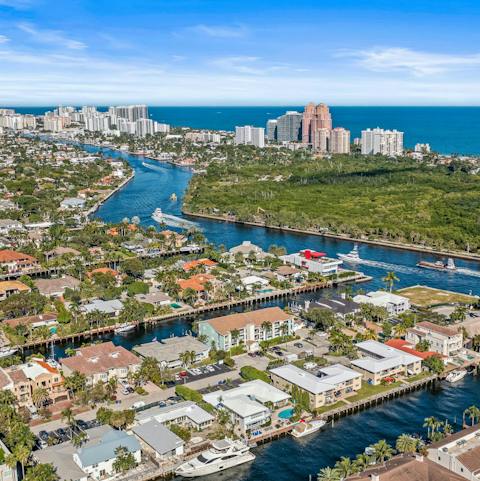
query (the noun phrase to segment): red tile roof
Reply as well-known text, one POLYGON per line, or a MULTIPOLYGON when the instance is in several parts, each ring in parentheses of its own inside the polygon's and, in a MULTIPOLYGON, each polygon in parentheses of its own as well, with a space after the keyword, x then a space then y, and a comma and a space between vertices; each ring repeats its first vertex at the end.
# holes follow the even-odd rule
POLYGON ((398 349, 402 351, 419 357, 423 360, 428 358, 432 356, 437 356, 441 357, 441 355, 435 352, 429 351, 422 352, 417 350, 412 347, 410 343, 402 339, 390 339, 385 344, 391 347, 398 349))
POLYGON ((11 250, 1 250, 0 253, 0 263, 4 263, 18 261, 29 261, 33 263, 38 261, 37 260, 37 259, 30 255, 19 252, 18 252, 11 250))

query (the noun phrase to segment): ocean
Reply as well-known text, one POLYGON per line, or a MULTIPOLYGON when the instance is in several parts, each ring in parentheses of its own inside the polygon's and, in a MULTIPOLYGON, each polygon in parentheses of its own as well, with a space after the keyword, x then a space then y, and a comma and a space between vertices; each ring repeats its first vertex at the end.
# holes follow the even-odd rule
MULTIPOLYGON (((332 106, 331 110, 334 126, 341 126, 350 130, 352 138, 359 137, 362 129, 379 127, 387 129, 395 129, 405 132, 404 143, 406 147, 413 148, 416 143, 429 143, 433 150, 445 154, 454 153, 468 155, 480 154, 480 107, 364 107, 332 106)), ((219 130, 234 130, 236 125, 244 125, 265 126, 268 119, 277 117, 287 110, 303 111, 303 106, 298 106, 212 107, 166 107, 157 106, 149 108, 151 119, 175 126, 219 130)), ((19 112, 40 115, 55 107, 13 107, 19 112)))

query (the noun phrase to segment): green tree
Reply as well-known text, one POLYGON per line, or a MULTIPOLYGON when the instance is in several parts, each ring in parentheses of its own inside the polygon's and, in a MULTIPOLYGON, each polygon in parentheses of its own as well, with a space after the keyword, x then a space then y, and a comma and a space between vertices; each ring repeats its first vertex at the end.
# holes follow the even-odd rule
POLYGON ((407 434, 401 434, 396 441, 396 449, 399 453, 406 454, 415 452, 417 447, 417 440, 411 436, 407 434))
POLYGON ((24 481, 58 481, 61 479, 56 472, 56 468, 51 464, 38 464, 29 468, 24 478, 24 481))
POLYGON ((393 271, 389 271, 391 272, 387 272, 386 276, 382 279, 386 284, 386 285, 391 293, 392 292, 394 284, 399 281, 399 279, 393 271))
POLYGON ((134 456, 126 447, 120 446, 115 449, 115 454, 116 458, 113 464, 113 467, 116 473, 124 473, 134 468, 137 464, 134 456))
POLYGON ((317 481, 340 481, 341 478, 340 475, 336 469, 329 467, 325 467, 320 470, 317 476, 317 481))

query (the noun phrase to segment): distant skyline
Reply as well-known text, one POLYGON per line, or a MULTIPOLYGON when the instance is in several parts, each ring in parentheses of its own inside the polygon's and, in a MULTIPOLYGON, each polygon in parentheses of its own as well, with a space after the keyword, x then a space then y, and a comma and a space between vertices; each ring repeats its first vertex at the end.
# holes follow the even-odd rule
POLYGON ((134 0, 55 0, 0 0, 0 106, 24 106, 141 103, 162 106, 246 106, 303 105, 310 100, 339 106, 372 105, 480 105, 480 2, 476 0, 396 0, 344 0, 340 6, 330 1, 246 0, 239 2, 216 0, 134 0))

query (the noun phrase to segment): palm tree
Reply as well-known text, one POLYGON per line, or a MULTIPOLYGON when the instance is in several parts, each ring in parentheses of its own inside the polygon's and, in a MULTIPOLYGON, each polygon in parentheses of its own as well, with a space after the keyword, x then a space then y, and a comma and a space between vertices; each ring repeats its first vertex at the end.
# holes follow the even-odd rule
POLYGON ((445 435, 449 435, 452 434, 453 430, 453 429, 452 425, 447 421, 449 420, 445 420, 443 424, 442 430, 445 435))
POLYGON ((73 446, 77 448, 81 447, 88 437, 86 433, 82 431, 74 436, 73 435, 72 442, 73 446))
POLYGON ((472 405, 464 411, 463 416, 463 422, 464 426, 466 423, 465 418, 467 415, 470 419, 472 427, 474 425, 476 420, 480 417, 480 409, 474 405, 472 405))
POLYGON ((237 341, 240 336, 240 331, 237 329, 233 329, 230 334, 231 334, 232 344, 237 344, 237 341))
POLYGON ((417 441, 414 438, 407 434, 402 434, 397 438, 396 445, 396 450, 401 453, 403 454, 408 453, 414 453, 416 450, 417 445, 417 441))
POLYGON ((339 460, 335 463, 335 468, 338 474, 340 475, 341 479, 344 479, 358 471, 357 470, 357 466, 353 463, 349 457, 344 456, 339 460))
POLYGON ((266 340, 267 339, 271 329, 271 323, 265 321, 261 323, 262 332, 263 330, 264 340, 266 340))
POLYGON ((25 474, 25 465, 30 457, 31 451, 28 447, 23 444, 17 444, 13 449, 12 453, 16 460, 21 464, 22 472, 22 479, 24 478, 25 474))
POLYGON ((383 463, 394 455, 394 451, 390 445, 384 440, 380 440, 372 446, 374 450, 374 456, 377 461, 383 463))
POLYGON ((431 416, 424 419, 424 422, 423 427, 427 427, 427 435, 430 439, 432 437, 439 424, 439 422, 435 417, 431 416))
POLYGON ((336 469, 330 467, 326 467, 322 469, 318 473, 317 477, 317 481, 340 481, 340 476, 336 469))
POLYGON ((37 408, 41 407, 49 398, 49 396, 48 391, 44 388, 36 388, 32 393, 32 401, 37 408))
POLYGON ((362 453, 357 455, 355 461, 354 461, 357 471, 358 472, 362 472, 366 469, 368 468, 372 461, 372 457, 365 453, 362 453))
POLYGON ((392 292, 394 284, 394 283, 399 281, 399 279, 393 271, 389 271, 391 272, 387 272, 386 276, 382 279, 386 284, 389 289, 390 292, 392 292))
POLYGON ((188 367, 190 364, 190 353, 189 351, 185 351, 185 352, 180 353, 179 358, 182 363, 182 364, 184 367, 188 367))
POLYGON ((76 422, 73 411, 71 409, 67 407, 61 411, 62 420, 64 420, 69 427, 71 432, 71 436, 73 436, 73 428, 76 424, 76 422))

